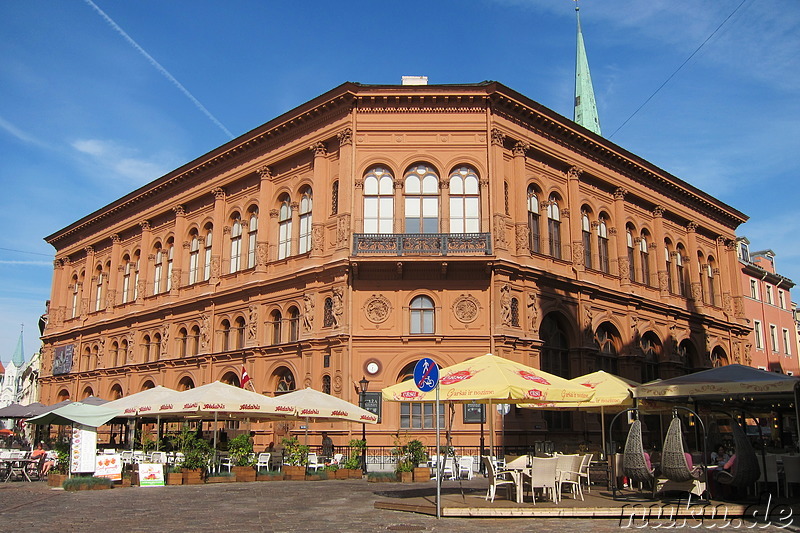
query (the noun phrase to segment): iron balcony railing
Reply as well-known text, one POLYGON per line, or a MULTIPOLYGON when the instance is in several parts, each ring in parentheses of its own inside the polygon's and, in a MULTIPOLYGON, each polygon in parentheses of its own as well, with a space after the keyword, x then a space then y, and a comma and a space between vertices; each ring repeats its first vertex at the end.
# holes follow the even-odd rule
POLYGON ((354 234, 353 249, 353 255, 394 255, 398 256, 411 255, 492 255, 490 233, 472 233, 450 234, 437 233, 427 234, 412 233, 414 234, 354 234))

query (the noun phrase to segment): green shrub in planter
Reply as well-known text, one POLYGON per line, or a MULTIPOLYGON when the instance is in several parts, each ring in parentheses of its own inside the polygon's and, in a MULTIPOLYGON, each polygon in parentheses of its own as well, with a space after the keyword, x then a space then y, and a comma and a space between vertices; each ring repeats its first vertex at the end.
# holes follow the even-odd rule
POLYGON ((98 477, 73 477, 64 481, 63 486, 64 490, 70 491, 85 490, 90 490, 104 488, 113 488, 113 482, 111 479, 98 477))
POLYGON ((229 455, 233 466, 255 466, 255 458, 252 457, 253 451, 253 445, 248 434, 243 433, 234 438, 229 441, 228 446, 229 455))

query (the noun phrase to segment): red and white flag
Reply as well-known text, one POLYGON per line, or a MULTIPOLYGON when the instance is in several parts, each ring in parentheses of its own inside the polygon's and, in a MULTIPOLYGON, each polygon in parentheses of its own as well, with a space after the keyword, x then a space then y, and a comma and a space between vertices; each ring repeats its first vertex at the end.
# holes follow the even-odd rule
POLYGON ((244 366, 242 367, 241 384, 241 388, 245 388, 247 384, 251 379, 247 373, 247 372, 244 366))

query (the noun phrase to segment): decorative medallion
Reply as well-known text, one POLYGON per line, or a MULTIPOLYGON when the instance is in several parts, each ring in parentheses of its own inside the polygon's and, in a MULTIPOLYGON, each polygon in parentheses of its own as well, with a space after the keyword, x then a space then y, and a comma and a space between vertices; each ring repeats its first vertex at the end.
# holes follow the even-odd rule
POLYGON ((455 316, 461 323, 470 323, 477 319, 479 308, 479 303, 477 299, 470 295, 465 295, 461 294, 455 301, 452 307, 455 316))
POLYGON ((368 320, 377 324, 385 322, 388 318, 392 310, 392 307, 388 299, 380 295, 374 295, 365 302, 364 310, 368 320))

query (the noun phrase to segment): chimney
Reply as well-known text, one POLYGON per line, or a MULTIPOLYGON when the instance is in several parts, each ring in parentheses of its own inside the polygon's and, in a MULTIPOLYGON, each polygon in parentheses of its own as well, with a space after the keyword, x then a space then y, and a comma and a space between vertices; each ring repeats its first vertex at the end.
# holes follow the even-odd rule
POLYGON ((428 80, 427 76, 402 76, 402 85, 428 85, 428 80))

